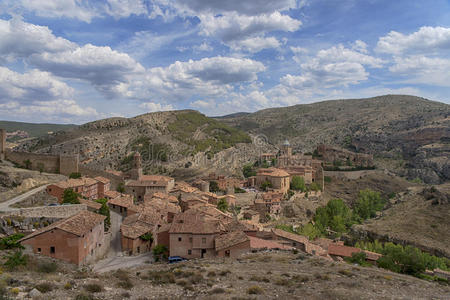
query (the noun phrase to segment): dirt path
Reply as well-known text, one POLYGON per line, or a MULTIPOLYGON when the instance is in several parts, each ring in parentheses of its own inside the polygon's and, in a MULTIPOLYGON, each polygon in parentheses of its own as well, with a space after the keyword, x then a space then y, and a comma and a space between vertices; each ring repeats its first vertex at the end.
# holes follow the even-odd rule
POLYGON ((33 195, 45 189, 49 184, 47 184, 33 189, 25 193, 8 200, 4 202, 0 203, 0 211, 6 212, 7 211, 17 210, 17 208, 13 208, 9 206, 11 205, 20 202, 33 195))
POLYGON ((93 271, 99 273, 103 273, 115 270, 120 269, 130 268, 143 265, 151 262, 153 258, 150 252, 135 256, 117 256, 108 258, 98 262, 93 266, 93 271))

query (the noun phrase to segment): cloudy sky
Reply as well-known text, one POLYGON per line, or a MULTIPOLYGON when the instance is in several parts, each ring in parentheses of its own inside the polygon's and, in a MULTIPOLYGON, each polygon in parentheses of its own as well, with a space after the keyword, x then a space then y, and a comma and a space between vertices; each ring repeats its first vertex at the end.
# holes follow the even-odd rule
POLYGON ((330 99, 367 97, 385 94, 410 94, 450 103, 450 0, 363 0, 141 0, 0 0, 0 119, 17 121, 79 123, 112 116, 131 116, 154 111, 191 108, 212 116, 330 99))

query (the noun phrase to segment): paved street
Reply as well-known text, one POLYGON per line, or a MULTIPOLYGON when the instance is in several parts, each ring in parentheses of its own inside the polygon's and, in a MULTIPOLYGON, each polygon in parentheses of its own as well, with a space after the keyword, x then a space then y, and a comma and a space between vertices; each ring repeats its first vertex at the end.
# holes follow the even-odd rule
POLYGON ((25 193, 8 200, 4 202, 0 203, 0 211, 4 212, 8 211, 17 210, 17 208, 11 208, 10 205, 20 202, 33 195, 45 189, 48 185, 48 184, 33 189, 25 193))

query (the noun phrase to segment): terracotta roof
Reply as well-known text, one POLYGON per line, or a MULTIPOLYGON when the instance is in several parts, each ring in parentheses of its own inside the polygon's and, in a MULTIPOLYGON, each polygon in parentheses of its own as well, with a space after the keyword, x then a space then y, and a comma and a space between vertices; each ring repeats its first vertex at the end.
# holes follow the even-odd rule
POLYGON ((122 234, 122 236, 133 239, 139 238, 142 235, 152 231, 154 227, 154 226, 144 223, 134 223, 136 224, 128 225, 122 224, 120 229, 122 234))
POLYGON ((246 222, 234 220, 232 220, 232 221, 226 224, 224 224, 225 227, 228 232, 235 231, 242 231, 246 232, 253 231, 258 231, 258 228, 253 224, 246 222))
POLYGON ((122 195, 122 194, 116 191, 113 191, 109 190, 111 191, 106 191, 105 190, 104 195, 107 197, 112 199, 118 197, 122 195))
POLYGON ((320 246, 325 249, 328 249, 328 247, 332 242, 333 244, 333 240, 326 238, 317 238, 311 242, 313 243, 320 246))
POLYGON ((108 204, 115 205, 123 207, 127 207, 127 208, 133 205, 134 203, 133 198, 127 195, 121 195, 121 196, 108 200, 108 204))
POLYGON ((217 219, 206 215, 200 214, 196 211, 190 209, 185 212, 181 214, 176 215, 171 226, 170 233, 186 233, 207 234, 211 234, 218 233, 226 231, 224 227, 221 222, 217 219))
POLYGON ((280 177, 289 177, 289 173, 286 172, 286 171, 276 168, 262 168, 257 171, 257 176, 261 176, 280 177))
POLYGON ((104 184, 110 183, 110 179, 100 176, 98 176, 94 178, 96 180, 104 184))
POLYGON ((366 259, 373 261, 377 261, 381 256, 382 258, 382 254, 376 253, 371 251, 365 250, 362 251, 366 254, 366 259))
POLYGON ((88 232, 93 228, 102 222, 103 222, 106 216, 101 215, 85 210, 75 215, 70 217, 53 223, 46 227, 40 229, 21 239, 20 242, 34 237, 38 235, 46 232, 56 228, 76 235, 81 236, 88 232))
POLYGON ((158 229, 158 233, 164 232, 168 232, 170 229, 171 228, 171 224, 164 224, 158 229))
POLYGON ((248 236, 250 240, 250 248, 255 250, 268 249, 272 249, 289 250, 294 249, 293 247, 281 244, 275 241, 271 240, 266 240, 251 236, 248 236))
POLYGON ((80 204, 84 204, 88 207, 92 208, 96 210, 99 210, 101 208, 102 204, 91 200, 87 200, 82 198, 77 199, 79 200, 80 204))
POLYGON ((55 185, 63 189, 72 188, 82 186, 84 185, 83 181, 80 179, 69 179, 67 180, 58 182, 53 185, 55 185))
POLYGON ((134 224, 132 223, 140 222, 153 225, 156 225, 164 223, 161 217, 161 214, 149 208, 143 208, 136 213, 126 217, 123 221, 122 224, 129 225, 134 224))
POLYGON ((272 232, 277 236, 287 239, 295 241, 301 243, 305 244, 309 243, 308 237, 307 239, 306 237, 296 234, 292 233, 279 229, 272 229, 272 232))
POLYGON ((247 235, 242 231, 233 231, 235 232, 230 232, 216 237, 215 240, 215 250, 218 251, 224 249, 226 249, 239 244, 249 241, 249 239, 247 235))
POLYGON ((335 243, 331 243, 328 247, 328 254, 331 255, 339 256, 344 257, 351 257, 353 253, 358 253, 362 251, 362 250, 358 248, 341 245, 335 243))

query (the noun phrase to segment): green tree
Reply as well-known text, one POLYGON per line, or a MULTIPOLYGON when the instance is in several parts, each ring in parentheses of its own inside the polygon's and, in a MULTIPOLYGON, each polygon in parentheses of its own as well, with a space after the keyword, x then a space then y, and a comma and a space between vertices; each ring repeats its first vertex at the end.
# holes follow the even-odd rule
POLYGON ((156 262, 161 260, 162 258, 166 258, 167 256, 168 249, 167 248, 165 245, 159 244, 154 247, 152 251, 153 252, 153 256, 156 262))
POLYGON ((110 216, 110 212, 109 207, 107 204, 107 199, 103 198, 99 199, 98 199, 95 201, 101 204, 103 204, 102 205, 98 211, 99 214, 106 216, 106 218, 104 222, 104 230, 107 231, 109 230, 111 223, 110 216))
POLYGON ((6 261, 4 264, 5 267, 10 270, 14 270, 18 268, 20 266, 26 266, 28 262, 28 257, 24 255, 23 254, 21 250, 13 252, 13 253, 6 256, 5 255, 6 261))
POLYGON ((277 164, 277 159, 276 158, 272 158, 271 163, 272 166, 276 166, 277 164))
POLYGON ((65 189, 63 193, 63 199, 62 203, 75 204, 80 204, 78 198, 81 197, 78 193, 75 192, 71 189, 65 189))
POLYGON ((210 181, 209 188, 210 192, 211 192, 215 193, 220 191, 217 181, 210 181))
POLYGON ((265 191, 266 191, 270 188, 272 188, 272 183, 268 181, 266 181, 261 184, 261 188, 265 191))
POLYGON ((293 190, 304 192, 305 192, 307 188, 306 187, 305 182, 303 177, 298 176, 294 175, 296 176, 293 176, 291 181, 290 188, 293 190))
POLYGON ((71 174, 70 172, 69 178, 74 179, 82 178, 81 177, 81 173, 79 172, 72 172, 71 174))
POLYGON ((225 199, 224 200, 223 198, 219 200, 217 205, 217 209, 218 209, 224 212, 228 210, 228 204, 225 199))
POLYGON ((119 183, 116 190, 117 190, 117 192, 121 193, 125 193, 125 188, 123 183, 119 183))
POLYGON ((24 161, 25 168, 27 169, 31 169, 32 162, 28 159, 24 161))
POLYGON ((149 233, 146 233, 140 236, 141 239, 145 241, 150 241, 152 244, 153 240, 153 236, 151 232, 147 232, 149 233))
POLYGON ((302 235, 306 236, 311 240, 313 240, 318 237, 322 236, 322 234, 320 230, 311 223, 308 223, 300 228, 299 233, 302 235))
POLYGON ((24 234, 20 233, 16 233, 0 239, 0 248, 1 250, 8 249, 19 248, 23 248, 23 246, 17 241, 19 240, 25 236, 24 234))
POLYGON ((353 223, 352 210, 340 199, 333 199, 328 202, 326 206, 317 208, 316 213, 314 217, 315 224, 318 229, 324 234, 326 234, 328 228, 333 231, 337 233, 338 236, 347 231, 348 229, 353 223))
POLYGON ((315 182, 312 182, 309 187, 309 190, 314 191, 320 191, 321 189, 320 185, 315 182))
POLYGON ((356 252, 352 253, 352 256, 345 260, 351 263, 356 263, 362 266, 366 265, 366 253, 364 252, 356 252))
POLYGON ((244 164, 243 170, 243 174, 245 178, 247 178, 252 176, 256 176, 256 170, 255 172, 254 168, 252 164, 246 164, 245 166, 244 164))
POLYGON ((365 189, 360 191, 354 209, 355 214, 361 219, 364 220, 375 217, 377 212, 383 208, 385 204, 385 200, 381 198, 380 193, 369 189, 365 189))

